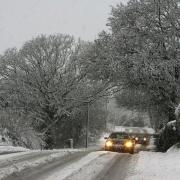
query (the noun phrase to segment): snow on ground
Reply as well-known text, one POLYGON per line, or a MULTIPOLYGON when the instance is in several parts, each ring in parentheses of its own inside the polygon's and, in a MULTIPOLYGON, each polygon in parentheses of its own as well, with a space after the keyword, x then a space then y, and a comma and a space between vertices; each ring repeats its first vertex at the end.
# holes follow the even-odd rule
POLYGON ((90 153, 86 156, 82 158, 78 161, 73 163, 62 169, 59 169, 59 171, 57 171, 49 176, 45 179, 43 180, 65 180, 63 179, 70 180, 82 180, 86 179, 87 180, 91 180, 95 178, 104 168, 108 166, 111 161, 112 164, 113 160, 114 158, 115 160, 116 153, 110 153, 104 151, 101 151, 97 152, 92 152, 90 153))
POLYGON ((34 152, 38 152, 40 153, 44 151, 36 150, 31 150, 24 152, 15 153, 11 154, 8 154, 0 156, 0 163, 2 163, 5 161, 11 162, 11 166, 5 167, 0 169, 0 179, 2 179, 14 173, 16 173, 22 171, 26 169, 38 167, 46 164, 50 163, 58 158, 60 158, 66 155, 70 155, 69 154, 81 151, 83 151, 84 150, 74 149, 63 149, 59 150, 50 150, 48 151, 53 153, 43 157, 41 157, 36 160, 32 159, 23 161, 22 162, 14 163, 13 160, 18 156, 22 156, 28 154, 32 154, 32 158, 34 152))
POLYGON ((24 155, 29 154, 35 151, 26 151, 24 152, 13 153, 0 155, 0 164, 4 161, 8 161, 13 160, 14 157, 16 157, 24 155))
POLYGON ((179 180, 180 178, 180 150, 172 151, 171 150, 166 153, 154 152, 141 152, 138 154, 139 158, 136 165, 134 170, 131 174, 126 180, 161 180, 159 179, 166 180, 179 180))
MULTIPOLYGON (((96 152, 91 152, 77 161, 68 165, 63 168, 58 170, 54 173, 47 176, 47 180, 61 180, 65 179, 70 180, 84 180, 84 177, 86 177, 86 180, 90 180, 95 178, 104 168, 109 167, 109 166, 111 162, 112 165, 116 158, 117 154, 117 153, 108 152, 102 151, 94 151, 96 152)), ((75 149, 64 149, 60 150, 53 150, 54 153, 43 157, 41 157, 35 160, 34 159, 26 160, 21 162, 15 163, 12 161, 18 156, 22 156, 28 154, 33 154, 34 152, 38 152, 37 150, 33 151, 29 151, 10 154, 0 156, 0 164, 6 162, 6 161, 10 162, 11 166, 8 166, 0 169, 0 179, 2 179, 14 173, 17 173, 26 169, 28 169, 38 167, 53 162, 55 159, 60 158, 71 153, 79 152, 80 151, 85 151, 82 149, 83 150, 75 149)))
POLYGON ((174 145, 166 151, 169 153, 176 153, 177 151, 177 154, 180 150, 180 143, 178 143, 174 145))
POLYGON ((8 152, 16 152, 27 151, 30 150, 23 147, 18 147, 6 145, 0 145, 0 154, 2 154, 8 152))

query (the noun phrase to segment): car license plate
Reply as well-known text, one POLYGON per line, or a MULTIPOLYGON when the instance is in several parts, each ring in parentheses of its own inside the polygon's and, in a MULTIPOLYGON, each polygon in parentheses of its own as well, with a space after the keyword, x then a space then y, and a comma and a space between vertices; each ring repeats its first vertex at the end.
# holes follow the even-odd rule
POLYGON ((119 144, 117 144, 116 143, 115 148, 122 149, 123 146, 119 144))

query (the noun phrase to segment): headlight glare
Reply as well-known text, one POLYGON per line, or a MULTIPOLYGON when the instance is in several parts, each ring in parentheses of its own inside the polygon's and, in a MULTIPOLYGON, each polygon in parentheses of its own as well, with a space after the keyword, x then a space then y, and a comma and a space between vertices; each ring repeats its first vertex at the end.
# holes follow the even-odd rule
POLYGON ((125 147, 129 148, 133 146, 133 143, 131 141, 127 141, 125 144, 125 147))
POLYGON ((106 144, 107 147, 110 147, 114 144, 110 141, 107 141, 106 144))

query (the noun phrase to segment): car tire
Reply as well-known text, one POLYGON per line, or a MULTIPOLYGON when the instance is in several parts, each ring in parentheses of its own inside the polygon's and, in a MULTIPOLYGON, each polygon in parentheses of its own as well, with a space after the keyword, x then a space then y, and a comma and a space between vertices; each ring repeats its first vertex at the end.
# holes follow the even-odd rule
POLYGON ((134 149, 133 149, 129 151, 130 154, 134 154, 134 149))

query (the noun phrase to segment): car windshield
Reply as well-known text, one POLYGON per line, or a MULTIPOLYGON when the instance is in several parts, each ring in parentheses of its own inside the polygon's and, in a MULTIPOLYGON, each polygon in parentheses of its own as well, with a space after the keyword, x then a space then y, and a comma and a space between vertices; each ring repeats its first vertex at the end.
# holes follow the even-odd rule
POLYGON ((125 139, 129 137, 125 134, 119 133, 112 133, 109 137, 109 138, 116 139, 114 138, 121 139, 125 139))

